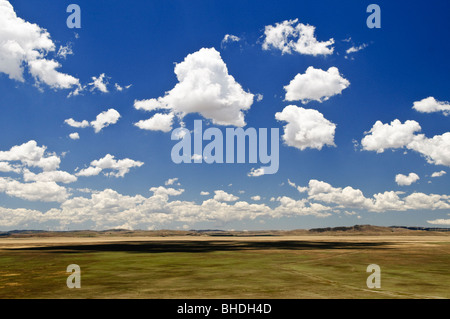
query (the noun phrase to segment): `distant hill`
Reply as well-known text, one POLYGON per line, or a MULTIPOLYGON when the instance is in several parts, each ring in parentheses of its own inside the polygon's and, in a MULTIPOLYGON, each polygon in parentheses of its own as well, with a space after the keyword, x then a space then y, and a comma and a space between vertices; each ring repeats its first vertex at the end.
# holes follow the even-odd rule
POLYGON ((450 228, 435 228, 419 227, 397 226, 391 226, 387 227, 383 226, 363 225, 353 225, 355 226, 344 227, 320 228, 310 229, 309 232, 316 233, 322 233, 326 232, 333 233, 364 233, 368 234, 373 233, 381 234, 403 233, 414 234, 433 231, 436 232, 446 232, 450 231, 450 228))
POLYGON ((419 235, 427 235, 450 234, 450 228, 431 228, 423 227, 391 226, 355 225, 353 226, 331 227, 322 228, 286 230, 236 231, 231 231, 214 229, 210 230, 191 230, 187 231, 171 230, 136 230, 116 229, 99 231, 89 230, 61 231, 27 230, 17 230, 0 232, 0 238, 10 237, 15 238, 48 237, 132 237, 142 236, 155 237, 186 236, 207 236, 211 237, 224 236, 234 237, 255 236, 286 236, 319 235, 419 235))

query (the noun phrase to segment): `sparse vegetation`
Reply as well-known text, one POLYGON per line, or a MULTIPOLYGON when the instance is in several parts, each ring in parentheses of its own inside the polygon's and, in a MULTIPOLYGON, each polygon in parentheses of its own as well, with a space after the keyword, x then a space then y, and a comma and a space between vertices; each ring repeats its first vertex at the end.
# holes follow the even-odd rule
POLYGON ((105 232, 77 232, 80 237, 73 238, 74 233, 57 233, 64 236, 42 237, 25 236, 18 239, 16 234, 6 239, 0 239, 0 298, 7 298, 450 298, 450 270, 450 233, 444 233, 394 229, 387 232, 366 228, 349 230, 348 235, 337 234, 338 230, 329 230, 312 234, 308 231, 288 232, 283 236, 261 232, 251 233, 229 233, 225 236, 218 236, 220 232, 182 232, 163 231, 158 235, 143 237, 144 233, 123 231, 105 232), (81 289, 67 289, 66 284, 66 266, 74 263, 81 266, 81 289), (368 289, 366 285, 366 267, 374 262, 381 267, 381 289, 368 289), (366 231, 371 235, 362 235, 366 231))

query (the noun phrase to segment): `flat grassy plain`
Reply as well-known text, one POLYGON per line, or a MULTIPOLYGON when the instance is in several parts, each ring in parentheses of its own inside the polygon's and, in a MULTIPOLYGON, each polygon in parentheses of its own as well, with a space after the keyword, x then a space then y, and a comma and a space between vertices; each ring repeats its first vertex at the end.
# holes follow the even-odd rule
POLYGON ((407 298, 450 298, 450 236, 446 233, 419 236, 408 233, 401 235, 328 235, 324 234, 287 236, 178 236, 160 237, 134 236, 54 237, 0 238, 0 298, 96 298, 183 298, 275 298, 292 299, 315 298, 407 298), (69 289, 66 285, 67 274, 66 269, 69 264, 78 264, 81 269, 81 289, 69 289), (365 282, 369 275, 366 271, 368 264, 378 264, 381 268, 381 289, 369 289, 365 282))

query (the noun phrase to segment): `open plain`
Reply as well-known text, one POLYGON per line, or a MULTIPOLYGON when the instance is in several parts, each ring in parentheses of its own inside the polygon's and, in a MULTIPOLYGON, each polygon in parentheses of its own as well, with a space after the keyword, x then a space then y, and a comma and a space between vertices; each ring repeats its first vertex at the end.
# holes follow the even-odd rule
POLYGON ((188 233, 184 232, 160 233, 121 232, 107 233, 51 233, 11 235, 0 238, 0 298, 187 298, 278 298, 289 299, 312 298, 450 298, 450 234, 442 232, 400 231, 364 231, 329 232, 249 233, 188 233), (66 267, 71 264, 78 264, 81 269, 81 288, 69 289, 66 284, 67 276, 66 267), (378 264, 381 269, 381 288, 368 288, 366 281, 370 273, 366 272, 368 264, 378 264))

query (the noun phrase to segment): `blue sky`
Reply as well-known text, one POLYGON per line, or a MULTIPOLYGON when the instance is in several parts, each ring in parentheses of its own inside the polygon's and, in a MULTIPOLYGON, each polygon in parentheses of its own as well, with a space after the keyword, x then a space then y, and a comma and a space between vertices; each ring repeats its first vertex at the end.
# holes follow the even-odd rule
POLYGON ((450 220, 449 168, 450 164, 449 101, 449 4, 441 1, 377 2, 381 10, 381 29, 366 26, 368 1, 262 1, 158 1, 129 3, 116 1, 76 1, 81 9, 81 28, 69 29, 66 24, 68 1, 0 1, 0 87, 0 229, 94 229, 117 228, 144 229, 291 229, 361 224, 448 227, 450 220), (171 140, 171 131, 182 125, 192 131, 194 119, 202 119, 204 127, 240 127, 238 118, 229 114, 242 114, 246 128, 280 128, 279 170, 276 174, 248 175, 262 164, 173 164, 170 151, 177 141, 171 140), (219 86, 221 100, 207 90, 219 86), (228 115, 228 123, 219 122, 228 115))

